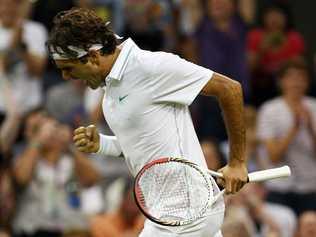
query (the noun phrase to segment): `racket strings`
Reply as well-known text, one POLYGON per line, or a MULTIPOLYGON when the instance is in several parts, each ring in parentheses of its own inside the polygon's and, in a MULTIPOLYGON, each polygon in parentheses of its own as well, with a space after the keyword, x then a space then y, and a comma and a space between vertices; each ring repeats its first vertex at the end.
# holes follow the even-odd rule
POLYGON ((206 180, 209 177, 204 177, 199 171, 186 164, 175 162, 168 162, 170 163, 158 164, 151 167, 145 172, 143 174, 139 181, 139 185, 142 196, 141 200, 143 201, 142 205, 151 216, 163 221, 186 221, 199 218, 206 210, 211 195, 210 191, 212 188, 206 180))

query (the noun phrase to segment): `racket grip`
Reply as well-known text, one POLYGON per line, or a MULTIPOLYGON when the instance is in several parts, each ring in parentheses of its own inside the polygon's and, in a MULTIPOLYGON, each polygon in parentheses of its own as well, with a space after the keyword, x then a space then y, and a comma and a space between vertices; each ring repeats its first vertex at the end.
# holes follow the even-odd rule
MULTIPOLYGON (((289 177, 291 175, 291 171, 289 166, 281 166, 283 167, 268 169, 260 171, 252 172, 248 174, 248 182, 258 182, 265 181, 273 179, 289 177)), ((222 173, 210 170, 207 170, 208 174, 209 174, 215 177, 222 178, 223 178, 223 174, 222 173)))
POLYGON ((289 177, 291 175, 291 171, 289 166, 281 166, 283 167, 276 168, 253 172, 248 174, 248 182, 259 182, 273 179, 289 177))

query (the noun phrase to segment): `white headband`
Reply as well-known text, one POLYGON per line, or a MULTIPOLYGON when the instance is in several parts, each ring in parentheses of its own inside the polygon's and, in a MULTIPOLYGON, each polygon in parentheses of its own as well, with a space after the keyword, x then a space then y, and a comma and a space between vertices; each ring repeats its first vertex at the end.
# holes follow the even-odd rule
MULTIPOLYGON (((104 47, 103 46, 102 44, 93 44, 88 50, 88 51, 78 47, 74 46, 68 46, 68 49, 77 53, 76 57, 74 58, 80 58, 86 55, 92 50, 99 50, 104 47)), ((57 51, 53 49, 55 48, 51 46, 50 45, 50 50, 52 58, 55 60, 67 60, 71 59, 68 55, 67 57, 67 53, 62 50, 62 48, 58 47, 56 47, 57 51)), ((122 39, 124 38, 116 34, 114 34, 117 39, 122 39)), ((109 21, 104 24, 107 26, 111 23, 109 21)))
MULTIPOLYGON (((92 50, 100 50, 104 46, 100 44, 94 44, 87 51, 81 48, 74 46, 68 46, 68 49, 77 53, 77 56, 74 58, 80 58, 86 55, 92 50)), ((54 60, 68 60, 72 58, 68 57, 67 58, 67 53, 62 50, 63 49, 59 47, 55 48, 58 50, 56 51, 54 50, 52 46, 51 47, 51 55, 54 60)))

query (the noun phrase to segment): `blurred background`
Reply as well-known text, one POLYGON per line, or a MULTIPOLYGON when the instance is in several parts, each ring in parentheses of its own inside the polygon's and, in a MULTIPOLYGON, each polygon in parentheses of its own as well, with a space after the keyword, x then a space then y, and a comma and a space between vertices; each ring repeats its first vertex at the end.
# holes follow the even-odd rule
MULTIPOLYGON (((72 130, 80 125, 96 124, 104 134, 112 134, 102 116, 101 106, 102 90, 91 91, 76 81, 63 81, 60 74, 47 56, 45 42, 52 25, 52 19, 60 11, 76 6, 94 9, 100 16, 111 22, 110 26, 116 33, 125 38, 131 37, 140 47, 148 50, 173 52, 188 60, 228 76, 242 83, 246 105, 245 116, 247 128, 247 155, 250 171, 290 164, 293 174, 290 179, 273 181, 261 184, 248 184, 236 195, 226 197, 226 216, 222 229, 224 237, 316 237, 316 116, 316 48, 315 41, 316 1, 272 0, 65 0, 0 0, 0 237, 18 236, 23 237, 35 236, 130 237, 138 236, 143 224, 144 219, 135 206, 131 193, 132 181, 124 162, 124 158, 102 157, 83 154, 75 150, 72 145, 72 130)), ((210 97, 198 97, 191 106, 192 116, 209 168, 216 170, 226 164, 229 154, 227 136, 218 103, 210 97)))

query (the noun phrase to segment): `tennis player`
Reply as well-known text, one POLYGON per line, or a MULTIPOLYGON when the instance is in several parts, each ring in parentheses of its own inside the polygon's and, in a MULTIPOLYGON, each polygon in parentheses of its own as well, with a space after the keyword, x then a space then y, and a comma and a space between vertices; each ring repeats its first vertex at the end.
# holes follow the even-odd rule
MULTIPOLYGON (((103 88, 105 92, 103 103, 103 110, 106 121, 116 136, 108 136, 98 133, 95 126, 80 127, 74 131, 74 142, 80 151, 115 156, 123 154, 130 171, 134 175, 148 162, 163 157, 183 157, 206 168, 206 163, 197 137, 193 126, 188 107, 198 94, 217 97, 223 111, 230 143, 230 159, 228 165, 220 169, 224 176, 224 185, 228 194, 238 192, 247 181, 247 171, 245 157, 245 128, 243 116, 243 100, 242 89, 239 83, 212 71, 189 62, 171 53, 159 52, 152 52, 140 49, 130 38, 119 44, 116 35, 108 29, 107 24, 91 10, 77 8, 59 13, 54 20, 54 26, 48 42, 48 48, 57 66, 61 71, 64 79, 79 79, 92 89, 103 88)), ((223 198, 219 200, 201 219, 181 228, 169 227, 162 226, 146 221, 141 237, 157 236, 162 237, 173 236, 202 237, 221 236, 220 229, 223 220, 224 210, 223 198)), ((219 191, 213 179, 214 194, 219 191)))

